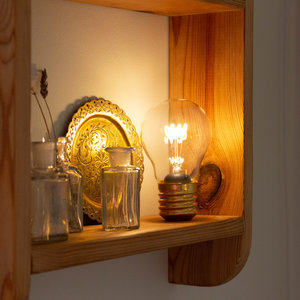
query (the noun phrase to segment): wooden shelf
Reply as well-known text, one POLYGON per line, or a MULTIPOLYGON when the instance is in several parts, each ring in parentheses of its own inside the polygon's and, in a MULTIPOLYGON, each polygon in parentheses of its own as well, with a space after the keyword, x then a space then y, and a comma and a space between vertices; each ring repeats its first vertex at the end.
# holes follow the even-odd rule
POLYGON ((87 226, 82 233, 78 233, 70 234, 67 241, 55 243, 32 246, 32 273, 39 273, 68 267, 83 264, 110 259, 167 248, 191 244, 195 243, 240 235, 244 232, 244 223, 242 218, 230 216, 196 216, 193 220, 186 222, 165 222, 160 216, 151 216, 141 218, 141 229, 130 231, 106 232, 102 230, 102 225, 87 226))
POLYGON ((217 194, 209 201, 204 201, 201 216, 197 216, 194 221, 183 223, 166 223, 159 217, 142 218, 141 230, 129 232, 109 233, 103 232, 99 226, 87 227, 83 233, 72 234, 67 242, 31 247, 30 240, 30 59, 30 22, 31 0, 5 0, 0 9, 2 17, 0 21, 2 42, 1 63, 6 75, 0 81, 3 89, 0 101, 4 116, 1 134, 9 142, 1 144, 1 150, 4 163, 0 171, 1 183, 0 194, 2 211, 6 212, 2 217, 2 222, 5 229, 0 235, 1 253, 0 273, 5 275, 0 278, 1 294, 10 299, 28 299, 30 287, 30 257, 31 259, 31 273, 45 272, 71 266, 161 249, 168 248, 169 282, 199 286, 212 286, 225 283, 237 275, 246 263, 251 244, 252 194, 252 59, 253 39, 253 0, 69 0, 80 2, 170 16, 169 46, 170 58, 169 95, 174 98, 187 98, 203 107, 212 123, 212 141, 204 160, 204 164, 214 163, 220 168, 223 180, 217 194))
POLYGON ((68 0, 70 1, 79 2, 98 5, 115 8, 151 13, 168 16, 175 16, 186 15, 203 14, 220 12, 233 11, 239 8, 245 8, 246 0, 227 0, 223 1, 213 0, 209 1, 197 0, 124 0, 68 0))

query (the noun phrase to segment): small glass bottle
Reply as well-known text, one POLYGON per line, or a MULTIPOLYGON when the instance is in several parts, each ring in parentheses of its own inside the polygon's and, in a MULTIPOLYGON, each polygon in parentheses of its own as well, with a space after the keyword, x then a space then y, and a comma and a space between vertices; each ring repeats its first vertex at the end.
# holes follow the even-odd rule
POLYGON ((31 236, 33 244, 65 240, 68 238, 68 209, 67 204, 70 198, 69 183, 68 176, 55 168, 56 152, 55 142, 32 142, 32 156, 31 195, 31 236))
POLYGON ((76 167, 70 165, 69 162, 66 150, 67 142, 67 137, 59 137, 57 143, 57 159, 58 167, 69 176, 70 187, 71 193, 71 197, 69 205, 69 233, 80 232, 83 230, 83 219, 82 196, 82 182, 83 178, 81 174, 76 167))
POLYGON ((140 186, 139 187, 140 177, 140 168, 130 165, 131 159, 131 154, 135 149, 131 147, 110 147, 105 149, 109 154, 109 166, 102 168, 101 178, 102 182, 102 214, 103 230, 110 231, 124 229, 130 230, 139 228, 140 224, 140 196, 139 192, 140 186))

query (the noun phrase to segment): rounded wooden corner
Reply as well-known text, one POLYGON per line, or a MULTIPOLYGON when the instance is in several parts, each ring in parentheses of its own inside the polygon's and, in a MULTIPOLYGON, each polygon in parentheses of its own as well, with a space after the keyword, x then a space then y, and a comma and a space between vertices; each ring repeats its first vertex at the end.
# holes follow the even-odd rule
POLYGON ((169 283, 208 287, 212 287, 224 284, 235 278, 243 269, 248 259, 251 247, 251 229, 249 229, 242 235, 194 244, 180 247, 171 248, 168 253, 169 257, 169 283))
POLYGON ((234 270, 232 270, 232 273, 227 275, 227 278, 223 278, 222 281, 220 281, 210 285, 207 285, 207 287, 211 287, 218 286, 225 284, 236 278, 244 268, 247 263, 251 249, 251 240, 249 244, 247 247, 247 248, 243 254, 243 258, 241 258, 241 260, 238 265, 236 265, 234 270))

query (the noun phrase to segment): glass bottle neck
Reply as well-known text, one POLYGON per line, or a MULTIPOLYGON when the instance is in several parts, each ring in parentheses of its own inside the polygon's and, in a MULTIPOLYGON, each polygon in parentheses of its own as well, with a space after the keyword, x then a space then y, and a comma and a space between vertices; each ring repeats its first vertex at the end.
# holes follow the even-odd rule
POLYGON ((110 147, 106 148, 106 150, 109 154, 109 166, 112 167, 124 166, 124 167, 132 165, 131 164, 131 154, 133 150, 133 148, 131 147, 110 147))
POLYGON ((67 150, 67 146, 66 139, 64 138, 58 138, 57 147, 57 161, 58 165, 63 167, 67 166, 69 162, 68 159, 67 150))

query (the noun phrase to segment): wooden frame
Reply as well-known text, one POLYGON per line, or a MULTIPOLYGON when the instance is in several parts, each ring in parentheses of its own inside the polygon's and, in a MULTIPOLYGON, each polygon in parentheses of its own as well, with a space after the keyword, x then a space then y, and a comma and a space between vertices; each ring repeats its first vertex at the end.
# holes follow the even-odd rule
POLYGON ((166 223, 160 216, 141 217, 141 226, 139 230, 133 231, 104 232, 100 225, 86 226, 83 233, 75 233, 69 236, 68 241, 54 244, 33 246, 32 255, 32 273, 40 273, 76 265, 100 261, 157 250, 172 247, 192 244, 201 241, 205 241, 227 237, 238 236, 244 232, 244 223, 242 218, 229 216, 197 216, 192 221, 180 223, 176 222, 170 222, 166 223))
POLYGON ((0 166, 0 209, 2 213, 1 221, 0 246, 0 299, 25 299, 29 296, 30 278, 30 253, 31 249, 30 236, 30 156, 29 152, 30 146, 30 29, 30 0, 21 1, 3 0, 0 7, 1 22, 0 38, 1 42, 0 53, 0 97, 1 111, 0 124, 1 131, 0 166))
POLYGON ((170 98, 187 98, 197 103, 204 108, 213 124, 213 139, 203 163, 213 163, 219 166, 222 173, 223 181, 218 193, 206 209, 201 210, 201 214, 233 215, 244 216, 245 224, 245 233, 241 236, 233 237, 169 249, 169 281, 175 283, 206 286, 219 285, 233 278, 242 268, 247 260, 251 243, 251 203, 252 195, 248 185, 252 185, 252 167, 251 116, 252 100, 251 91, 251 50, 251 11, 251 7, 249 3, 246 9, 246 26, 245 24, 245 9, 235 11, 188 16, 170 17, 170 98))
POLYGON ((195 220, 189 223, 166 224, 154 217, 142 218, 142 231, 123 234, 107 235, 97 228, 86 229, 80 238, 75 234, 65 243, 36 246, 31 250, 30 239, 30 165, 29 161, 30 133, 30 0, 3 0, 0 10, 2 16, 0 36, 2 42, 0 50, 1 64, 0 90, 1 116, 1 167, 0 171, 1 193, 0 207, 3 214, 1 221, 2 229, 0 235, 1 255, 0 279, 1 287, 0 294, 3 299, 28 299, 30 283, 30 259, 32 254, 32 272, 40 272, 88 262, 83 259, 77 261, 68 258, 67 253, 75 253, 79 258, 88 248, 91 254, 89 262, 113 258, 165 248, 169 248, 169 281, 173 283, 209 286, 223 283, 234 277, 243 267, 249 254, 251 239, 252 167, 252 44, 253 0, 214 0, 209 1, 191 0, 77 0, 77 1, 140 11, 145 11, 170 16, 170 97, 186 97, 202 105, 206 110, 213 123, 213 142, 205 159, 205 163, 214 162, 220 167, 224 179, 220 189, 211 206, 207 206, 195 220), (54 253, 66 253, 65 258, 56 266, 54 253), (119 251, 118 243, 125 245, 125 250, 119 251), (44 266, 49 258, 51 266, 44 266), (106 244, 101 249, 103 240, 106 244))

